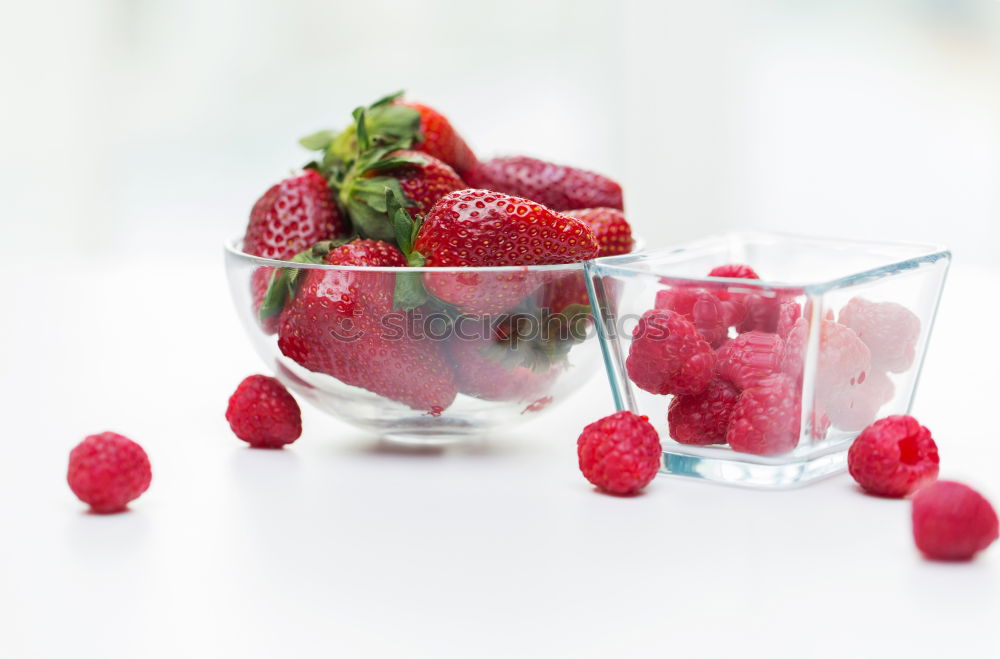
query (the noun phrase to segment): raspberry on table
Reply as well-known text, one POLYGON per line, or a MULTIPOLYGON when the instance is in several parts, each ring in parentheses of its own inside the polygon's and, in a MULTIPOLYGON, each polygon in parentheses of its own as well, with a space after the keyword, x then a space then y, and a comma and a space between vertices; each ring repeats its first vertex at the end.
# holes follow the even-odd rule
POLYGON ((69 487, 80 500, 90 505, 92 512, 104 514, 124 511, 129 502, 137 498, 148 489, 151 481, 151 466, 147 455, 140 445, 121 435, 113 432, 103 432, 86 438, 71 451, 67 476, 69 487))
POLYGON ((632 334, 633 338, 626 361, 626 371, 634 383, 645 391, 656 394, 695 394, 703 391, 713 377, 715 362, 715 354, 711 347, 700 335, 694 325, 678 312, 662 309, 653 309, 644 313, 632 334))
POLYGON ((301 434, 301 413, 298 404, 280 381, 272 377, 261 375, 251 375, 242 381, 230 398, 226 412, 226 418, 237 437, 256 448, 279 448, 296 440, 301 434))
POLYGON ((784 453, 796 447, 799 442, 801 414, 800 392, 794 379, 782 373, 770 376, 742 392, 733 411, 727 435, 727 442, 736 451, 758 455, 774 455, 784 453))
POLYGON ((717 371, 721 377, 736 385, 740 389, 746 389, 754 386, 761 380, 780 371, 784 349, 784 341, 776 334, 753 331, 741 334, 727 342, 717 353, 717 371))
POLYGON ((646 416, 638 416, 629 411, 621 411, 587 425, 578 438, 578 456, 580 469, 587 480, 605 492, 620 495, 636 494, 652 481, 659 469, 662 451, 658 435, 646 416))
POLYGON ((987 499, 973 489, 963 484, 949 481, 938 481, 920 489, 912 500, 912 519, 914 542, 927 559, 961 561, 971 559, 979 552, 990 546, 998 537, 998 517, 993 507, 987 499))
POLYGON ((867 492, 884 497, 904 497, 937 478, 939 467, 939 457, 936 445, 928 429, 922 426, 912 416, 896 415, 876 421, 861 432, 850 447, 848 454, 848 469, 855 481, 867 492))
POLYGON ((740 395, 740 391, 728 381, 715 377, 709 383, 705 390, 699 394, 674 396, 668 408, 668 421, 670 437, 681 444, 700 445, 721 444, 726 442, 726 436, 733 410, 740 395))
POLYGON ((873 368, 899 373, 906 372, 914 362, 916 345, 919 338, 921 326, 919 318, 907 308, 894 302, 871 302, 863 298, 854 297, 840 310, 839 323, 852 329, 871 351, 871 359, 873 368))

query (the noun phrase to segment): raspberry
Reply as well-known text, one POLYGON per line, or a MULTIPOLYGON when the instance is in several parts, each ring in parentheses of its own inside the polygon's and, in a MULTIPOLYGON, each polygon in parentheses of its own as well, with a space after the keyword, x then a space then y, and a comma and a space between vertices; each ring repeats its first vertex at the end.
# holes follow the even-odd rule
POLYGON ((660 467, 661 447, 658 435, 646 416, 638 416, 627 410, 603 418, 586 426, 578 438, 578 450, 579 466, 586 479, 602 490, 613 494, 624 495, 637 493, 654 478, 660 467))
POLYGON ((775 455, 789 451, 797 446, 799 438, 801 410, 800 395, 794 380, 785 374, 777 374, 761 380, 757 385, 743 391, 734 409, 727 435, 728 444, 736 451, 758 455, 775 455))
POLYGON ((737 331, 741 333, 752 331, 773 332, 777 330, 779 312, 782 301, 777 298, 764 296, 757 294, 746 294, 743 299, 746 311, 743 319, 737 326, 737 331))
POLYGON ((713 268, 708 274, 709 277, 739 278, 752 279, 760 279, 759 275, 749 265, 741 264, 727 264, 713 268))
POLYGON ((863 429, 877 419, 880 408, 893 398, 895 391, 894 383, 883 371, 873 371, 859 384, 827 397, 825 404, 832 422, 844 430, 855 431, 863 429))
POLYGON ((805 318, 800 318, 794 322, 785 339, 785 344, 781 367, 782 372, 798 380, 803 377, 806 343, 808 338, 808 325, 805 318))
POLYGON ((714 378, 703 392, 699 394, 673 397, 669 406, 668 418, 670 437, 679 443, 697 445, 724 444, 732 413, 740 394, 737 388, 725 380, 714 378))
POLYGON ((824 321, 822 325, 821 341, 819 353, 816 388, 819 395, 841 393, 863 382, 871 368, 871 360, 870 351, 851 329, 831 321, 824 321))
POLYGON ((676 311, 692 322, 702 337, 713 347, 718 347, 727 337, 729 325, 733 324, 731 307, 727 306, 712 293, 704 289, 688 287, 678 287, 668 290, 662 290, 657 293, 654 308, 676 311))
POLYGON ((775 331, 783 340, 787 338, 795 323, 802 315, 802 308, 796 301, 785 301, 780 304, 778 313, 778 317, 775 331))
POLYGON ((151 481, 151 467, 147 454, 138 444, 123 436, 112 432, 105 432, 87 437, 70 452, 67 480, 71 489, 80 500, 90 505, 92 511, 96 513, 112 513, 124 510, 129 502, 135 499, 148 489, 151 481))
POLYGON ((817 441, 825 439, 831 425, 830 419, 820 406, 815 406, 812 411, 811 417, 811 435, 812 439, 817 441))
POLYGON ((970 560, 976 553, 987 548, 998 536, 998 517, 990 502, 972 488, 956 482, 938 481, 923 488, 913 497, 912 516, 914 541, 918 549, 928 558, 939 560, 970 560))
MULTIPOLYGON (((863 382, 871 369, 871 352, 852 330, 831 320, 823 320, 821 327, 821 336, 816 377, 816 394, 824 403, 832 398, 850 393, 851 388, 863 382)), ((799 318, 788 335, 782 360, 782 372, 798 379, 802 378, 808 327, 805 318, 799 318)))
POLYGON ((872 367, 900 374, 909 369, 915 358, 915 349, 919 337, 921 325, 919 318, 907 308, 892 302, 873 303, 863 298, 855 297, 839 312, 839 323, 852 329, 871 351, 872 367))
POLYGON ((729 341, 717 352, 717 373, 740 389, 746 389, 754 386, 761 380, 780 371, 784 347, 784 341, 775 334, 752 331, 740 335, 729 341))
POLYGON ((299 407, 294 398, 276 378, 260 375, 253 375, 244 379, 230 398, 226 412, 226 418, 234 434, 254 447, 263 448, 278 448, 294 441, 301 435, 301 415, 299 407))
POLYGON ((710 345, 701 338, 694 325, 678 313, 668 310, 655 309, 645 312, 632 334, 633 338, 626 363, 627 373, 636 385, 646 391, 657 394, 695 394, 705 389, 712 377, 715 363, 715 355, 710 345))
POLYGON ((848 454, 848 468, 851 475, 867 492, 884 497, 904 497, 937 478, 939 467, 939 458, 936 445, 929 431, 910 416, 896 415, 876 421, 861 432, 850 447, 848 454))
MULTIPOLYGON (((731 292, 727 288, 717 292, 716 296, 723 302, 731 326, 738 326, 743 323, 747 313, 747 301, 752 294, 731 292)), ((759 276, 750 266, 739 264, 729 264, 715 267, 708 273, 708 277, 720 277, 758 280, 759 276)))

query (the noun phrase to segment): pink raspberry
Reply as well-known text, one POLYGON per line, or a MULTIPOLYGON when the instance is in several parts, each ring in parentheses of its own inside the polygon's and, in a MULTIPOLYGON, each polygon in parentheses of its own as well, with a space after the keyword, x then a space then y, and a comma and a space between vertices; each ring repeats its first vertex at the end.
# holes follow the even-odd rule
POLYGON ((883 302, 875 303, 856 296, 839 312, 839 323, 852 329, 857 335, 870 349, 873 368, 898 373, 906 372, 913 363, 921 326, 920 320, 913 312, 899 304, 891 302, 883 302))
POLYGON ((775 455, 789 451, 797 446, 799 439, 801 410, 800 393, 794 379, 784 374, 777 374, 761 380, 757 385, 743 391, 733 411, 727 437, 728 444, 736 451, 758 455, 775 455))
MULTIPOLYGON (((871 369, 871 355, 866 345, 848 328, 830 320, 823 320, 821 326, 821 332, 816 379, 816 392, 819 399, 825 402, 833 397, 847 394, 851 388, 860 384, 864 381, 871 369)), ((794 325, 788 336, 782 361, 782 372, 798 379, 802 378, 806 344, 808 336, 808 326, 804 318, 800 318, 794 325)))
POLYGON ((295 400, 280 381, 275 378, 262 375, 253 375, 244 379, 230 398, 226 412, 226 418, 237 437, 257 448, 279 448, 286 444, 293 442, 301 435, 301 412, 295 400))
POLYGON ((783 340, 787 338, 794 325, 802 315, 802 309, 801 305, 793 300, 780 303, 776 328, 776 332, 783 340))
POLYGON ((668 424, 671 438, 682 444, 703 445, 725 443, 727 431, 732 413, 740 394, 737 388, 725 380, 714 378, 703 392, 698 394, 673 397, 668 410, 668 424))
POLYGON ((645 416, 638 416, 629 411, 622 411, 601 419, 586 426, 578 438, 578 456, 580 469, 586 479, 603 491, 619 495, 636 494, 650 482, 659 470, 662 450, 657 432, 645 416))
POLYGON ((784 373, 798 380, 802 379, 803 375, 806 345, 809 332, 808 324, 806 318, 800 318, 794 322, 785 339, 785 344, 781 368, 784 373))
POLYGON ((895 391, 894 383, 883 371, 871 371, 864 380, 855 386, 831 394, 825 401, 826 408, 832 422, 843 430, 854 431, 863 429, 876 419, 881 408, 893 398, 895 391))
POLYGON ((821 344, 820 342, 816 388, 819 395, 839 393, 863 383, 871 369, 871 360, 870 351, 851 329, 831 321, 824 321, 822 325, 821 344))
POLYGON ((998 538, 998 516, 989 501, 970 487, 956 482, 938 481, 919 490, 913 499, 912 506, 913 535, 917 548, 928 558, 938 560, 970 560, 980 551, 984 550, 998 538))
POLYGON ((888 497, 904 497, 937 478, 939 467, 938 451, 930 432, 911 416, 897 415, 884 418, 870 425, 861 432, 850 447, 848 454, 848 468, 851 475, 860 486, 872 494, 888 497))
POLYGON ((708 273, 709 277, 733 278, 756 279, 760 279, 759 275, 749 265, 741 264, 725 264, 714 268, 708 273))
POLYGON ((728 341, 717 353, 717 370, 718 374, 741 389, 746 389, 754 386, 761 380, 780 371, 784 348, 784 341, 775 334, 752 331, 740 335, 728 341))
POLYGON ((148 489, 151 481, 151 467, 147 454, 138 444, 123 436, 112 432, 105 432, 87 437, 70 452, 67 481, 71 489, 80 500, 90 505, 92 512, 104 514, 123 511, 129 502, 137 498, 148 489))
POLYGON ((662 290, 657 293, 654 308, 670 310, 681 314, 693 323, 702 337, 715 348, 727 338, 728 328, 732 324, 731 307, 725 304, 714 294, 704 289, 699 288, 678 286, 671 289, 662 290))
POLYGON ((655 309, 645 312, 632 334, 633 338, 626 362, 626 371, 633 382, 643 390, 656 394, 695 394, 701 392, 712 378, 715 364, 715 355, 710 345, 704 341, 693 324, 675 311, 655 309))
POLYGON ((831 425, 830 418, 821 407, 817 405, 813 409, 811 416, 811 435, 812 439, 817 441, 825 439, 831 425))

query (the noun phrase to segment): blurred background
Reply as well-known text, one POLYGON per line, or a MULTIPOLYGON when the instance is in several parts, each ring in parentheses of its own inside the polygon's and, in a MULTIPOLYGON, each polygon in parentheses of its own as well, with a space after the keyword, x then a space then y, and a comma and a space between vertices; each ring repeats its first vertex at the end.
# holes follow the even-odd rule
POLYGON ((763 228, 815 234, 942 242, 952 246, 960 263, 996 263, 1000 226, 1000 0, 792 0, 679 2, 506 0, 502 3, 421 1, 135 0, 6 2, 0 27, 0 168, 5 256, 36 257, 41 245, 54 257, 221 260, 221 241, 243 230, 250 206, 265 189, 308 158, 295 140, 315 130, 345 124, 353 107, 400 88, 446 113, 479 155, 528 154, 604 172, 624 183, 628 216, 653 246, 734 228, 763 228))

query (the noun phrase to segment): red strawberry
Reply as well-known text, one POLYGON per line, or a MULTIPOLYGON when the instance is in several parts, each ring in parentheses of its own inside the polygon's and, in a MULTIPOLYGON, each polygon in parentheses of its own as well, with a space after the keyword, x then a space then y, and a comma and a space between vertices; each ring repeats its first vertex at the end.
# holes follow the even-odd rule
POLYGON ((589 226, 594 233, 600 246, 599 257, 630 253, 632 250, 634 242, 632 237, 631 228, 622 211, 615 208, 600 207, 565 211, 565 215, 579 219, 589 226))
POLYGON ((324 152, 323 167, 348 164, 357 156, 359 147, 357 119, 360 113, 364 116, 364 134, 361 141, 368 141, 370 145, 378 147, 387 146, 391 149, 412 149, 424 152, 444 162, 463 175, 477 164, 476 156, 454 129, 448 119, 434 109, 419 103, 402 100, 402 91, 382 98, 368 106, 355 111, 356 123, 338 134, 330 131, 321 131, 300 141, 307 148, 324 152))
POLYGON ((473 186, 533 200, 557 211, 603 207, 623 209, 622 190, 618 183, 600 174, 576 168, 554 164, 528 157, 502 157, 483 162, 464 174, 465 180, 473 186))
POLYGON ((590 302, 585 279, 583 272, 573 272, 557 276, 553 281, 546 282, 537 294, 537 307, 547 309, 554 314, 562 313, 569 307, 573 305, 588 306, 590 302))
POLYGON ((243 243, 243 251, 249 254, 285 261, 319 241, 327 240, 348 233, 326 181, 320 173, 310 169, 297 176, 286 179, 271 187, 253 206, 243 243))
POLYGON ((466 340, 456 337, 448 343, 448 352, 450 356, 458 389, 462 393, 486 400, 505 401, 532 401, 542 396, 561 370, 561 365, 555 364, 536 370, 519 364, 520 359, 516 352, 508 349, 501 343, 487 339, 477 338, 466 340))
POLYGON ((391 241, 396 232, 388 218, 385 190, 399 191, 409 205, 405 207, 411 216, 426 214, 441 197, 450 192, 465 188, 465 184, 451 167, 434 157, 418 151, 398 150, 370 164, 365 164, 346 177, 340 189, 340 200, 350 215, 357 231, 365 237, 391 241))
MULTIPOLYGON (((347 384, 363 388, 416 409, 438 414, 450 405, 458 392, 440 343, 427 338, 414 338, 404 335, 405 319, 401 314, 398 323, 392 321, 395 274, 391 272, 309 269, 298 273, 302 280, 294 297, 281 315, 278 345, 283 354, 310 370, 328 374, 347 384)), ((370 240, 356 240, 348 244, 330 249, 323 261, 331 265, 385 267, 405 266, 406 262, 399 250, 387 243, 370 240)), ((319 246, 312 251, 321 253, 325 247, 319 246)))
MULTIPOLYGON (((466 189, 445 195, 429 212, 413 238, 411 263, 437 267, 517 266, 560 264, 587 260, 597 255, 599 247, 591 230, 579 220, 566 217, 534 202, 484 190, 466 189)), ((525 272, 493 272, 461 271, 424 274, 424 285, 431 294, 470 313, 495 313, 509 309, 544 282, 546 277, 525 272)), ((410 250, 404 237, 400 240, 406 253, 410 250)))
MULTIPOLYGON (((243 251, 249 254, 280 260, 287 260, 317 242, 331 239, 346 233, 345 225, 325 179, 316 170, 307 170, 301 174, 285 180, 271 187, 253 206, 243 244, 243 251)), ((255 310, 259 310, 272 275, 272 268, 260 267, 252 274, 251 291, 255 310)), ((273 319, 260 319, 265 332, 272 333, 277 329, 273 319)))
MULTIPOLYGON (((454 129, 448 119, 435 110, 425 105, 410 101, 395 100, 394 105, 415 109, 419 114, 421 139, 414 143, 415 148, 445 162, 462 176, 477 164, 477 158, 470 148, 454 129)), ((377 130, 377 115, 373 122, 373 130, 377 130)))

